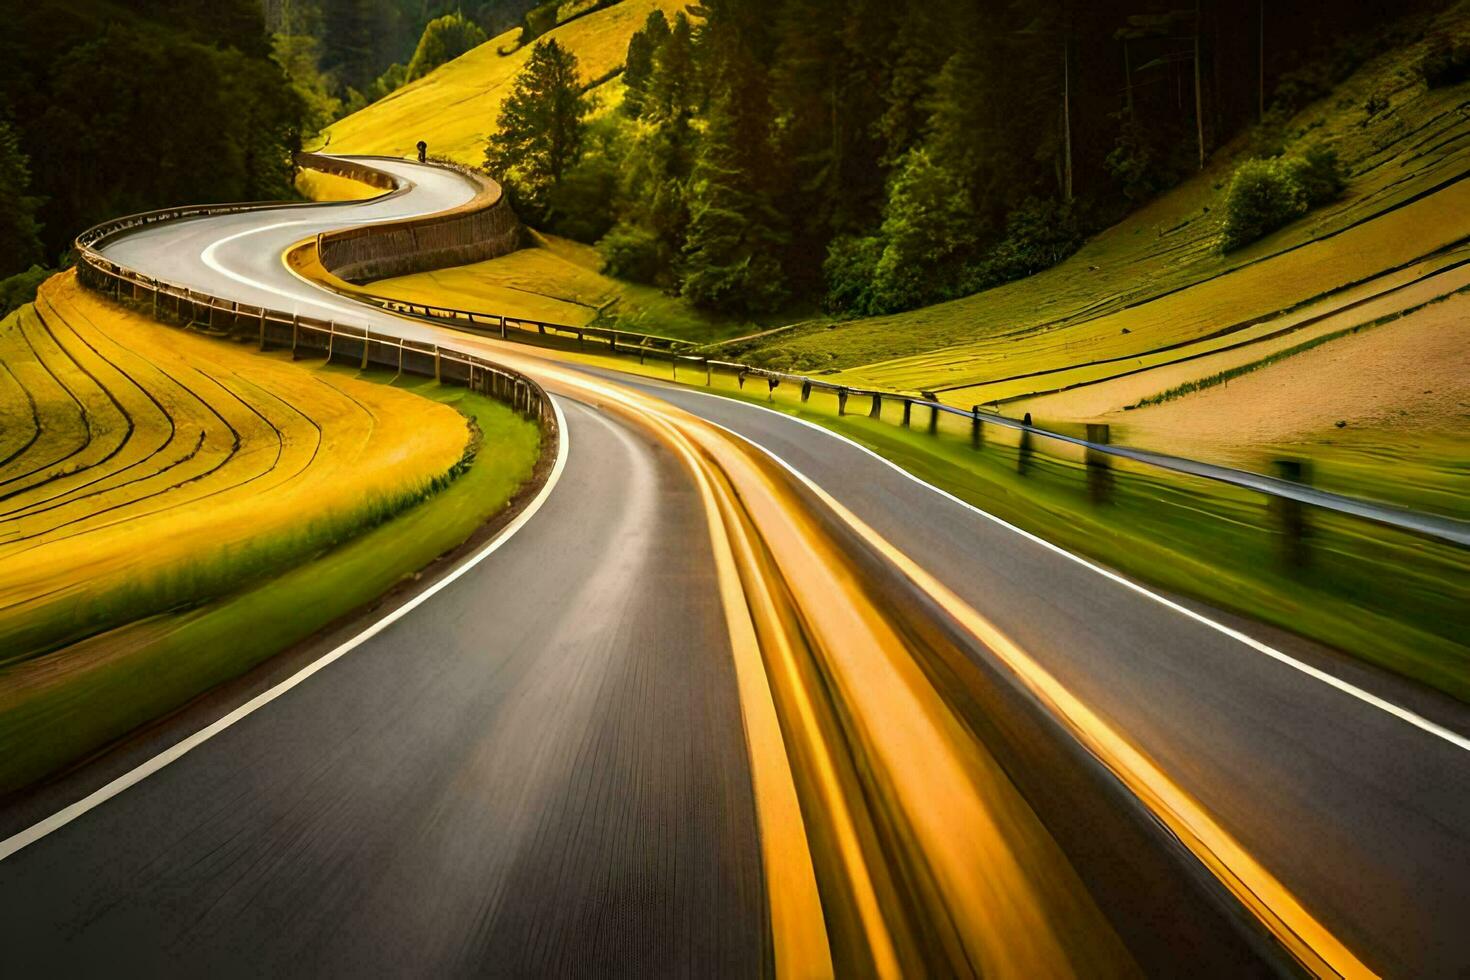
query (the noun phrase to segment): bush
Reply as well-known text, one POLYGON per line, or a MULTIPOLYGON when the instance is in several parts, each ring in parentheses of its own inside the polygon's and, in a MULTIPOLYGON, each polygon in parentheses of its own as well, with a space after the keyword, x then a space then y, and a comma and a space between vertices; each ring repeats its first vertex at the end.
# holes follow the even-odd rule
POLYGON ((34 264, 28 271, 18 273, 0 281, 0 317, 6 316, 18 308, 34 301, 38 287, 54 272, 34 264))
POLYGON ((1075 252, 1080 247, 1083 237, 1074 209, 1055 200, 1030 198, 1008 215, 1005 236, 989 254, 980 268, 979 281, 972 284, 971 289, 994 285, 1031 275, 1054 266, 1075 252))
POLYGON ((1305 192, 1309 206, 1316 206, 1335 199, 1341 194, 1345 183, 1335 150, 1318 144, 1308 148, 1301 158, 1294 158, 1287 161, 1293 175, 1305 192))
POLYGON ((1189 140, 1174 127, 1148 129, 1135 121, 1124 119, 1112 148, 1104 162, 1104 167, 1117 183, 1125 198, 1135 205, 1151 199, 1179 182, 1189 171, 1190 163, 1186 153, 1179 149, 1190 146, 1189 140))
POLYGON ((656 236, 644 228, 627 224, 620 224, 613 227, 598 243, 597 247, 604 260, 604 273, 615 277, 641 283, 652 284, 657 282, 662 269, 660 244, 656 236))
POLYGON ((834 239, 829 245, 822 269, 826 286, 825 307, 832 312, 848 312, 860 314, 871 312, 873 303, 873 281, 877 265, 883 253, 883 242, 875 236, 845 236, 834 239))
POLYGON ((524 16, 518 42, 519 46, 525 46, 553 29, 557 26, 560 4, 560 0, 551 0, 528 11, 524 16))
POLYGON ((952 292, 966 261, 971 257, 981 234, 969 189, 959 175, 935 160, 928 150, 921 147, 906 154, 890 184, 881 232, 884 248, 874 268, 871 305, 874 313, 894 312, 919 306, 952 292))
POLYGON ((1301 156, 1247 161, 1237 169, 1227 193, 1222 248, 1228 251, 1244 246, 1306 214, 1308 209, 1339 197, 1345 183, 1335 150, 1315 144, 1301 156))
POLYGON ((1271 160, 1248 160, 1236 170, 1227 193, 1222 243, 1223 250, 1229 251, 1241 247, 1294 220, 1307 212, 1309 204, 1306 192, 1297 178, 1294 166, 1284 158, 1271 160))
POLYGON ((428 74, 437 67, 454 59, 485 42, 487 38, 483 30, 471 20, 455 11, 429 21, 424 30, 404 75, 403 82, 413 81, 428 74))
POLYGON ((1419 64, 1419 72, 1430 89, 1453 85, 1470 78, 1470 44, 1463 40, 1452 40, 1447 37, 1439 37, 1434 40, 1419 64))
POLYGON ((548 194, 547 228, 554 233, 586 243, 595 243, 611 230, 616 220, 615 208, 623 173, 624 162, 628 154, 627 142, 615 116, 610 115, 589 124, 583 156, 564 173, 560 182, 548 194))

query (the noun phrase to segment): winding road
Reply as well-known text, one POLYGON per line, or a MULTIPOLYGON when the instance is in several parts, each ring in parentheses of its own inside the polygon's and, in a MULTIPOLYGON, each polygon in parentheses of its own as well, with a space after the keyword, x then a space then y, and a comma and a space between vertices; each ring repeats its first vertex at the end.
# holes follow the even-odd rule
POLYGON ((287 246, 322 230, 448 209, 473 196, 469 182, 443 169, 374 159, 407 189, 360 205, 284 208, 162 222, 107 243, 104 254, 123 265, 215 294, 482 354, 537 377, 557 401, 565 442, 554 478, 514 525, 404 602, 246 678, 0 814, 0 958, 6 975, 210 973, 216 975, 753 975, 768 972, 923 972, 1246 975, 1295 970, 1432 977, 1470 970, 1470 712, 1463 706, 1271 629, 1146 588, 980 512, 823 428, 757 406, 544 357, 534 350, 390 315, 315 289, 281 264, 287 246), (770 650, 788 636, 794 682, 781 680, 770 650), (762 592, 751 569, 780 584, 762 592))

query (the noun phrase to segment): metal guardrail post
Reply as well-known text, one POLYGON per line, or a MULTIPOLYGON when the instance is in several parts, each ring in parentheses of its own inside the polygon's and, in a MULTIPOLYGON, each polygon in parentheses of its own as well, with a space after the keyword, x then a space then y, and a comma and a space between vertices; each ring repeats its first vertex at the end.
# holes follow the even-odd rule
POLYGON ((810 380, 803 379, 800 397, 801 402, 806 403, 809 399, 812 387, 810 380))
POLYGON ((706 379, 705 384, 707 388, 712 385, 712 369, 708 358, 704 358, 704 364, 706 371, 706 379))
POLYGON ((1018 473, 1024 476, 1030 468, 1032 456, 1034 451, 1032 433, 1029 427, 1029 414, 1026 428, 1021 429, 1017 461, 1018 473))
POLYGON ((767 377, 768 387, 768 401, 774 403, 774 390, 779 386, 779 379, 772 377, 767 377))
POLYGON ((848 397, 848 390, 845 388, 839 388, 837 393, 838 401, 838 413, 839 417, 844 416, 848 397))
POLYGON ((326 354, 326 362, 330 363, 333 356, 335 338, 336 334, 334 321, 328 321, 328 335, 329 337, 326 354))
POLYGON ((973 405, 971 412, 971 441, 972 449, 977 450, 982 449, 984 440, 983 425, 980 415, 980 405, 973 405))
MULTIPOLYGON (((1269 498, 1268 509, 1273 515, 1281 540, 1281 550, 1284 563, 1291 569, 1300 570, 1307 568, 1311 559, 1309 541, 1311 530, 1304 503, 1293 498, 1277 495, 1269 498)), ((1311 467, 1309 462, 1295 459, 1278 459, 1273 461, 1273 468, 1280 479, 1304 485, 1311 484, 1311 467)))
POLYGON ((292 314, 292 332, 291 349, 292 361, 298 359, 299 327, 299 314, 292 314))
POLYGON ((267 345, 266 334, 266 311, 264 307, 261 307, 259 315, 258 349, 262 351, 266 350, 267 345))
POLYGON ((927 431, 929 435, 935 435, 937 432, 937 428, 939 413, 938 405, 930 404, 930 413, 927 431))
MULTIPOLYGON (((1113 475, 1111 469, 1111 458, 1107 454, 1089 446, 1085 451, 1085 461, 1089 493, 1093 504, 1102 504, 1111 501, 1113 485, 1113 475)), ((1110 441, 1110 428, 1109 424, 1088 423, 1086 427, 1088 442, 1106 446, 1110 441)))
POLYGON ((369 352, 371 340, 370 328, 364 328, 363 346, 360 366, 359 370, 364 371, 368 369, 369 363, 369 352))
POLYGON ((882 397, 879 393, 875 392, 871 395, 871 404, 869 414, 869 418, 876 419, 881 419, 882 397))
POLYGON ((903 402, 902 426, 906 428, 910 427, 911 422, 912 400, 904 397, 903 402))
POLYGON ((441 356, 439 346, 436 344, 433 351, 434 357, 434 375, 436 384, 442 384, 442 375, 441 356))

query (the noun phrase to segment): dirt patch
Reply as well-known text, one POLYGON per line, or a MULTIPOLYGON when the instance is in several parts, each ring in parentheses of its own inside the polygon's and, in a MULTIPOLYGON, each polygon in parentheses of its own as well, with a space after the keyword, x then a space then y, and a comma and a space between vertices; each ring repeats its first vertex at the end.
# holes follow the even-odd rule
POLYGON ((1126 428, 1128 441, 1174 452, 1193 446, 1244 446, 1297 441, 1315 432, 1334 429, 1342 421, 1348 429, 1461 431, 1470 437, 1470 297, 1461 294, 1390 323, 1328 343, 1212 388, 1160 405, 1109 416, 1126 428))

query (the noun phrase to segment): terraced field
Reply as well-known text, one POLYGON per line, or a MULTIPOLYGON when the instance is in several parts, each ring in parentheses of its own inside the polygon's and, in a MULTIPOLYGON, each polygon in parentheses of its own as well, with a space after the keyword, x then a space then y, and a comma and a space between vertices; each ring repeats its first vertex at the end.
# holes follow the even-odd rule
POLYGON ((973 296, 902 314, 810 329, 772 341, 764 356, 779 354, 814 369, 828 364, 854 383, 950 393, 947 400, 967 404, 1009 399, 1117 374, 1125 359, 1178 359, 1271 331, 1270 321, 1293 315, 1303 304, 1357 301, 1378 276, 1394 275, 1418 262, 1438 262, 1470 234, 1464 219, 1470 207, 1470 120, 1463 111, 1470 85, 1434 91, 1397 71, 1409 56, 1401 52, 1368 66, 1336 95, 1292 121, 1300 145, 1323 139, 1338 149, 1351 178, 1342 200, 1238 252, 1223 256, 1217 249, 1221 191, 1237 158, 1225 153, 1212 168, 1091 241, 1077 255, 1050 271, 973 296), (1386 94, 1391 108, 1365 119, 1362 111, 1336 108, 1361 103, 1368 93, 1386 94))
MULTIPOLYGON (((330 152, 409 156, 420 139, 427 141, 431 153, 475 166, 484 161, 484 140, 495 125, 501 103, 530 53, 530 47, 517 47, 519 27, 493 39, 328 128, 330 152)), ((547 34, 577 55, 583 78, 589 82, 604 79, 621 67, 630 35, 642 25, 650 11, 658 7, 671 17, 686 5, 680 0, 624 0, 614 5, 568 21, 547 34)), ((598 95, 609 105, 619 97, 620 90, 615 86, 598 95)))
POLYGON ((45 283, 35 303, 7 319, 0 333, 0 654, 0 667, 150 615, 197 604, 296 563, 417 501, 449 479, 474 445, 472 432, 459 412, 396 389, 304 367, 151 322, 86 293, 68 273, 45 283))

